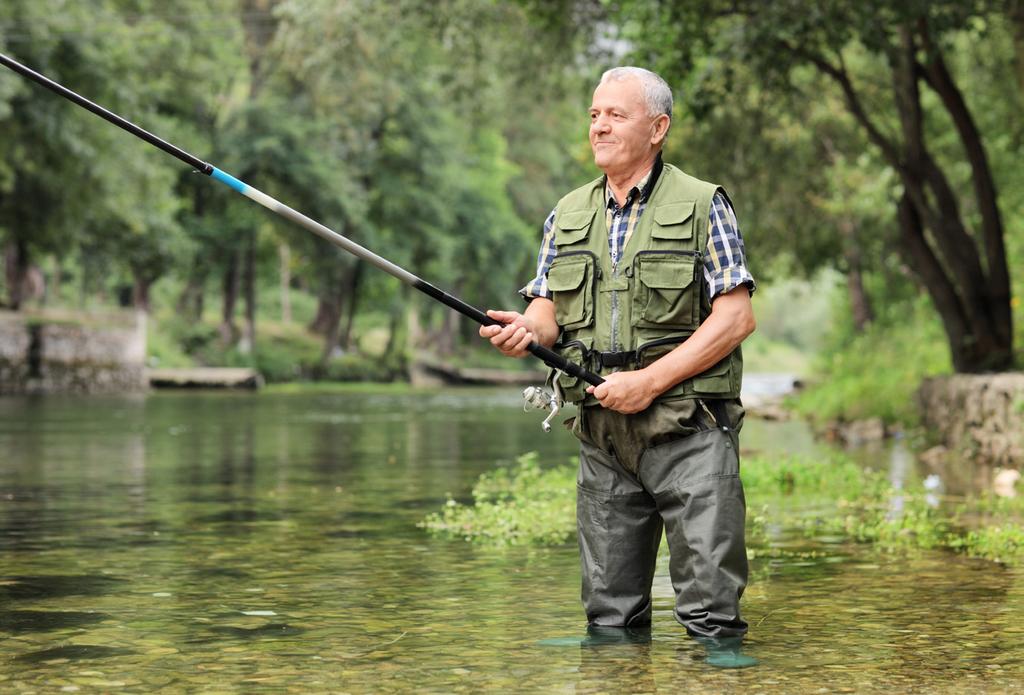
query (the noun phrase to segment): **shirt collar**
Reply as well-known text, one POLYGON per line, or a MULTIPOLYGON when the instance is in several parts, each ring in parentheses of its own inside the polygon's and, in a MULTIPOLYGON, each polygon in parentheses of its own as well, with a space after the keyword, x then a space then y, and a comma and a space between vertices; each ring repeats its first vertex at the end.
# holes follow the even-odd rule
MULTIPOLYGON (((635 199, 639 192, 639 202, 646 202, 654 188, 664 166, 661 152, 659 152, 653 166, 647 173, 635 186, 631 188, 627 195, 627 203, 635 199)), ((605 181, 606 202, 608 207, 614 206, 617 202, 610 188, 607 183, 607 175, 605 181)))

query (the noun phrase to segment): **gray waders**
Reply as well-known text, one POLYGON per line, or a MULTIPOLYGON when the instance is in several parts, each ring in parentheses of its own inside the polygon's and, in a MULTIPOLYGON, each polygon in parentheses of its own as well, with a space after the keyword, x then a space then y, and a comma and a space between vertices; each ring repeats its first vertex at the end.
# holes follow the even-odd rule
POLYGON ((642 627, 651 624, 651 587, 663 528, 670 551, 670 574, 676 597, 674 615, 692 636, 720 638, 745 635, 748 626, 739 613, 739 601, 746 584, 748 571, 744 540, 745 500, 739 473, 737 430, 742 423, 743 409, 737 400, 726 401, 723 416, 736 427, 720 428, 699 400, 656 402, 640 414, 624 415, 598 407, 581 407, 572 430, 582 442, 578 477, 577 516, 582 575, 582 598, 590 626, 642 627))

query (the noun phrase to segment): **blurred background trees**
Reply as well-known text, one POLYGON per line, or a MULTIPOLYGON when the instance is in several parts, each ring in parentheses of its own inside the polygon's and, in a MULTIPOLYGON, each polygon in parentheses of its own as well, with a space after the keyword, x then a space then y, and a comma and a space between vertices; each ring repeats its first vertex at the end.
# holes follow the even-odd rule
MULTIPOLYGON (((300 0, 127 1, 8 0, 0 10, 0 49, 478 306, 520 306, 515 292, 532 274, 541 221, 561 194, 595 175, 585 137, 590 92, 602 69, 624 62, 648 66, 666 76, 678 96, 666 157, 693 174, 725 184, 735 200, 754 271, 770 305, 770 288, 808 281, 791 299, 807 314, 806 326, 765 304, 764 313, 786 319, 762 325, 760 339, 805 349, 825 303, 834 321, 833 347, 915 321, 938 321, 946 356, 928 363, 968 371, 1011 368, 1022 340, 1019 267, 1024 256, 1021 150, 1024 133, 1024 3, 1019 0, 806 3, 667 0, 313 2, 300 0)), ((5 307, 131 305, 152 314, 151 352, 162 363, 256 364, 272 378, 345 375, 353 355, 372 355, 374 364, 393 373, 413 350, 460 356, 473 346, 476 327, 341 252, 181 167, 155 150, 8 72, 0 75, 0 238, 4 259, 0 298, 5 307)))

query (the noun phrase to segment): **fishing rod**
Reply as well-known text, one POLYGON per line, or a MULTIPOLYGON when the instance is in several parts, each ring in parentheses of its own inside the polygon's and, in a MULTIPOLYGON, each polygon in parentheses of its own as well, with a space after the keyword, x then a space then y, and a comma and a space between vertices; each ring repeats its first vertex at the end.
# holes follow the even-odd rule
MULTIPOLYGON (((261 205, 387 273, 482 325, 506 325, 488 316, 481 310, 442 290, 395 264, 216 167, 204 161, 5 55, 0 52, 0 63, 12 70, 50 90, 193 167, 196 171, 211 177, 261 205)), ((550 367, 581 379, 594 386, 604 383, 602 378, 533 340, 527 350, 550 367)), ((546 406, 538 405, 541 401, 534 390, 533 395, 527 395, 527 400, 538 408, 549 407, 558 399, 556 394, 546 406)), ((550 429, 545 420, 545 430, 550 429)))

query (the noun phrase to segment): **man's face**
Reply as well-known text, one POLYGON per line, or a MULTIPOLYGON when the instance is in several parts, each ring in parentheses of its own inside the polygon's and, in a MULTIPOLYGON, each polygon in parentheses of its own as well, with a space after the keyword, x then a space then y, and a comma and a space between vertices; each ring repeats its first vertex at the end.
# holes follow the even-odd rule
POLYGON ((656 124, 665 117, 653 118, 648 114, 639 79, 627 79, 621 81, 611 80, 598 86, 594 93, 590 113, 591 123, 589 135, 596 165, 608 174, 629 173, 644 164, 652 155, 655 143, 661 140, 660 128, 656 124))

